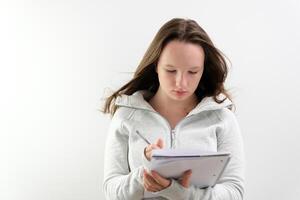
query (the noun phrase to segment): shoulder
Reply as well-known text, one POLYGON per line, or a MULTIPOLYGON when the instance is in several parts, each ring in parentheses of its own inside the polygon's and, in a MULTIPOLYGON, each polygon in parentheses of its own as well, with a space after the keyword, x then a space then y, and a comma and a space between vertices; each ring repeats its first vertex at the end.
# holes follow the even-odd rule
POLYGON ((122 122, 126 120, 129 120, 133 115, 135 111, 135 109, 130 108, 121 106, 119 107, 118 107, 116 111, 112 117, 112 121, 115 122, 122 122))
POLYGON ((220 121, 221 121, 227 126, 231 124, 237 124, 237 121, 235 113, 229 109, 225 107, 226 108, 218 109, 220 110, 215 110, 214 113, 216 114, 220 121))
POLYGON ((129 108, 123 107, 119 107, 114 114, 111 119, 109 127, 109 135, 113 136, 114 135, 126 135, 128 134, 128 130, 126 126, 124 125, 126 121, 130 119, 130 117, 134 111, 134 110, 129 108))

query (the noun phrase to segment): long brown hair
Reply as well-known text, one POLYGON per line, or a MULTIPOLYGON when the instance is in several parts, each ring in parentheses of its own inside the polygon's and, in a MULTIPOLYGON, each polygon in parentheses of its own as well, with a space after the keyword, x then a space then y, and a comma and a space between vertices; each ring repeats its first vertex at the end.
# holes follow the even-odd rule
POLYGON ((159 86, 158 76, 155 70, 160 56, 163 49, 170 41, 176 40, 200 45, 203 49, 205 54, 204 69, 201 79, 195 93, 200 101, 205 97, 213 97, 217 103, 222 103, 226 98, 231 99, 230 96, 224 87, 224 83, 228 73, 228 67, 221 51, 216 48, 206 32, 198 25, 196 21, 190 19, 174 18, 164 24, 158 31, 137 68, 132 79, 106 99, 103 112, 106 113, 114 114, 117 108, 115 101, 117 97, 123 94, 130 95, 139 90, 147 90, 155 94, 159 86), (221 93, 225 94, 225 98, 221 100, 216 97, 221 93))

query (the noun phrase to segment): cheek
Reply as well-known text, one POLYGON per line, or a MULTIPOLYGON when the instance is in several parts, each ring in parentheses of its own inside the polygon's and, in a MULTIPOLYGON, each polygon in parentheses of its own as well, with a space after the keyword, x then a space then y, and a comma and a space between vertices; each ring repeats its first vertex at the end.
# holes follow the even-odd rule
POLYGON ((198 85, 201 79, 201 76, 196 76, 198 77, 194 77, 192 80, 192 85, 196 88, 198 85))
POLYGON ((172 85, 173 81, 172 75, 165 73, 161 73, 160 75, 159 73, 159 78, 160 84, 165 86, 172 85))

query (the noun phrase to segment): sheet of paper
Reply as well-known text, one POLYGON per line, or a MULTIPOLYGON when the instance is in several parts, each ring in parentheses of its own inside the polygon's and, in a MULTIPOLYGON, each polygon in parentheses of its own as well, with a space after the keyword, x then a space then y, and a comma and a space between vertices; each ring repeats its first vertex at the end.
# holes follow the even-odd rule
POLYGON ((152 157, 185 157, 202 156, 210 156, 227 155, 231 153, 227 152, 202 152, 201 150, 197 149, 154 149, 152 153, 152 157))

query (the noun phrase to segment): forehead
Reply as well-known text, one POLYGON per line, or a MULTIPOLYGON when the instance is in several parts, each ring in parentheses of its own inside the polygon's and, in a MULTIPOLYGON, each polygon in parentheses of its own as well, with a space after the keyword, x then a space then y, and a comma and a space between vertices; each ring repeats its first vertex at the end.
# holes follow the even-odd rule
POLYGON ((202 67, 204 63, 205 54, 203 48, 199 45, 175 40, 168 43, 163 50, 160 56, 159 60, 159 64, 166 65, 170 65, 178 67, 192 67, 197 66, 202 67))

